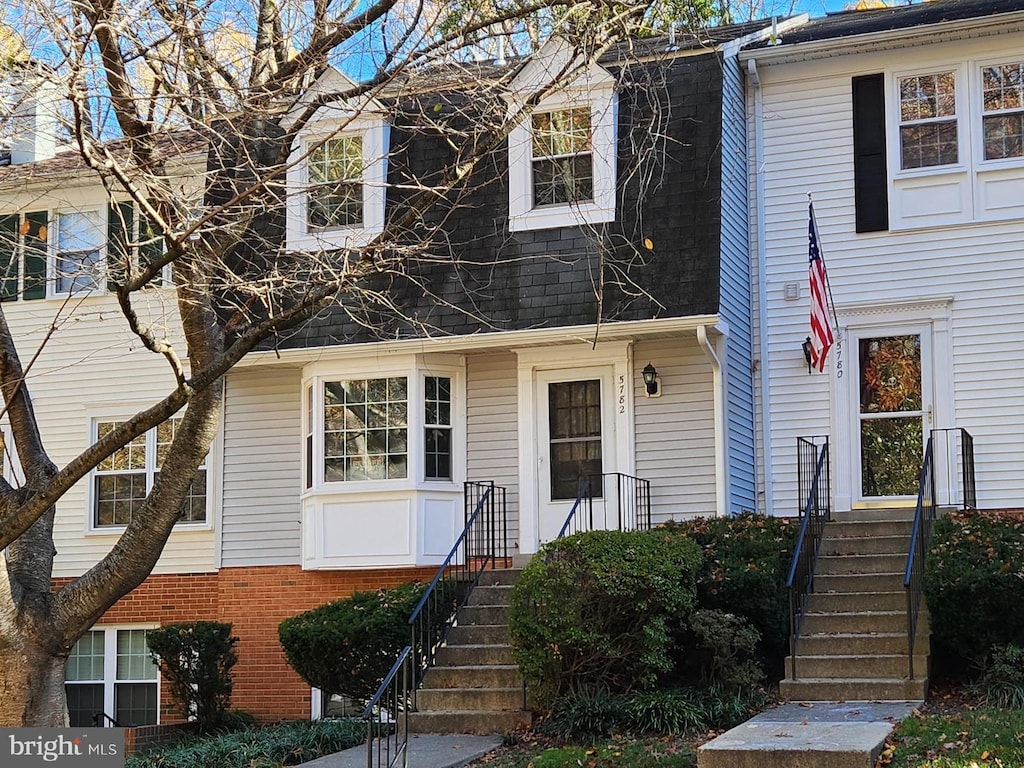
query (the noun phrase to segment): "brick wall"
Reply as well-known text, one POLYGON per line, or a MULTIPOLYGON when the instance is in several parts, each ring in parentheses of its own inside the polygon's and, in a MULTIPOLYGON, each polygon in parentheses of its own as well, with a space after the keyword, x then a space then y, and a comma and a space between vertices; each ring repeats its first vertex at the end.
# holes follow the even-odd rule
MULTIPOLYGON (((217 573, 182 575, 154 575, 108 610, 97 624, 157 623, 161 625, 190 620, 213 620, 231 623, 239 642, 236 647, 238 662, 233 670, 234 688, 232 707, 249 711, 262 720, 308 717, 310 712, 310 689, 288 665, 278 641, 277 626, 283 619, 335 599, 346 597, 356 591, 376 589, 411 580, 427 581, 434 576, 434 568, 417 568, 335 571, 304 571, 298 566, 226 568, 217 573)), ((161 723, 180 722, 180 717, 172 710, 167 685, 161 687, 161 723)), ((58 589, 67 579, 54 584, 58 589)))

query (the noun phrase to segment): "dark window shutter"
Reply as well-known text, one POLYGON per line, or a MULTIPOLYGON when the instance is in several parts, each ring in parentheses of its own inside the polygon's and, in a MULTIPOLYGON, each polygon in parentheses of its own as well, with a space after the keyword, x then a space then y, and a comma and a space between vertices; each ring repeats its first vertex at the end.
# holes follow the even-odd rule
POLYGON ((23 296, 25 300, 46 299, 46 272, 48 248, 48 213, 44 211, 25 213, 25 220, 29 223, 24 238, 24 281, 23 296))
MULTIPOLYGON (((139 238, 139 262, 141 266, 147 266, 164 256, 164 243, 162 230, 145 214, 140 213, 139 238)), ((158 286, 162 285, 162 279, 156 277, 152 284, 158 286)))
POLYGON ((0 216, 0 301, 11 301, 18 299, 19 265, 19 231, 20 217, 17 213, 0 216))
POLYGON ((123 202, 108 205, 107 218, 107 237, 106 262, 108 290, 115 291, 126 279, 129 260, 131 254, 130 247, 134 225, 134 208, 131 202, 123 202))
POLYGON ((884 77, 881 73, 852 78, 852 87, 856 232, 888 230, 888 183, 886 157, 884 77))

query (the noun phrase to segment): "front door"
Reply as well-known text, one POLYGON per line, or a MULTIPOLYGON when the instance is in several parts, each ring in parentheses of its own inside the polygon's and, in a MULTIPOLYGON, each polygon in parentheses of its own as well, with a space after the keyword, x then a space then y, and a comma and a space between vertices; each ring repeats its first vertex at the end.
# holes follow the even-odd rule
MULTIPOLYGON (((537 405, 538 515, 540 542, 553 540, 560 531, 580 492, 581 483, 614 469, 615 465, 612 415, 608 410, 611 399, 611 371, 601 368, 538 372, 536 399, 537 405)), ((600 482, 594 483, 593 494, 600 497, 600 482)), ((594 520, 595 527, 603 528, 605 522, 594 520)))
POLYGON ((885 505, 900 505, 916 498, 926 432, 931 428, 930 367, 929 335, 926 328, 908 327, 882 332, 873 329, 853 334, 851 349, 857 356, 858 385, 853 412, 856 422, 852 431, 857 444, 854 492, 860 506, 885 505))

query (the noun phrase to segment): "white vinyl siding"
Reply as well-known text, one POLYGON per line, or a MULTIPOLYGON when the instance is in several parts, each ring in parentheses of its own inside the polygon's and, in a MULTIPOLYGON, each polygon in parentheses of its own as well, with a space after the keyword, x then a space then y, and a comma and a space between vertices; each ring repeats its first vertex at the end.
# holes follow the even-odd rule
POLYGON ((470 481, 494 481, 496 485, 507 487, 508 515, 508 539, 510 548, 519 538, 518 447, 517 420, 517 360, 512 352, 503 352, 467 356, 467 476, 470 481))
POLYGON ((264 367, 238 369, 228 376, 224 425, 224 496, 221 565, 227 567, 298 564, 300 560, 301 437, 301 369, 264 367))
MULTIPOLYGON (((1024 433, 1024 388, 1019 377, 1020 340, 1024 325, 1019 295, 1024 279, 1020 219, 898 232, 854 234, 852 127, 850 77, 889 70, 923 71, 941 61, 967 61, 980 56, 997 57, 1004 44, 995 36, 979 41, 943 44, 915 50, 834 57, 828 61, 759 67, 764 90, 765 191, 769 349, 759 356, 769 365, 772 426, 769 446, 773 459, 775 514, 795 514, 795 437, 835 433, 831 412, 835 355, 830 353, 827 375, 809 375, 799 346, 807 333, 807 192, 813 193, 821 243, 836 304, 901 304, 914 299, 950 300, 951 366, 935 372, 936 387, 949 387, 952 395, 951 423, 935 422, 934 427, 963 426, 975 436, 979 506, 987 508, 1019 506, 1024 490, 1024 480, 1019 471, 1020 435, 1024 433), (788 303, 783 296, 784 285, 795 282, 801 285, 802 300, 788 303)), ((843 350, 847 375, 857 375, 851 350, 843 350)), ((850 470, 833 462, 833 474, 850 470)))
POLYGON ((693 335, 682 340, 637 342, 632 356, 635 362, 651 360, 659 372, 661 397, 647 398, 641 372, 642 365, 634 365, 634 387, 637 477, 651 481, 652 516, 655 523, 699 515, 714 516, 716 509, 716 476, 714 442, 714 409, 711 367, 693 335))

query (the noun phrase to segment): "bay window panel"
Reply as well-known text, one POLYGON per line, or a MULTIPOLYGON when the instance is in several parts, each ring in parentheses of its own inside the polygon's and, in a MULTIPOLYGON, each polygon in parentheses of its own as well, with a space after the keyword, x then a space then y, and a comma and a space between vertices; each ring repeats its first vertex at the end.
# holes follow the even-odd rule
POLYGON ((323 384, 324 410, 324 481, 329 482, 399 479, 407 478, 407 383, 404 377, 343 380, 323 384))

